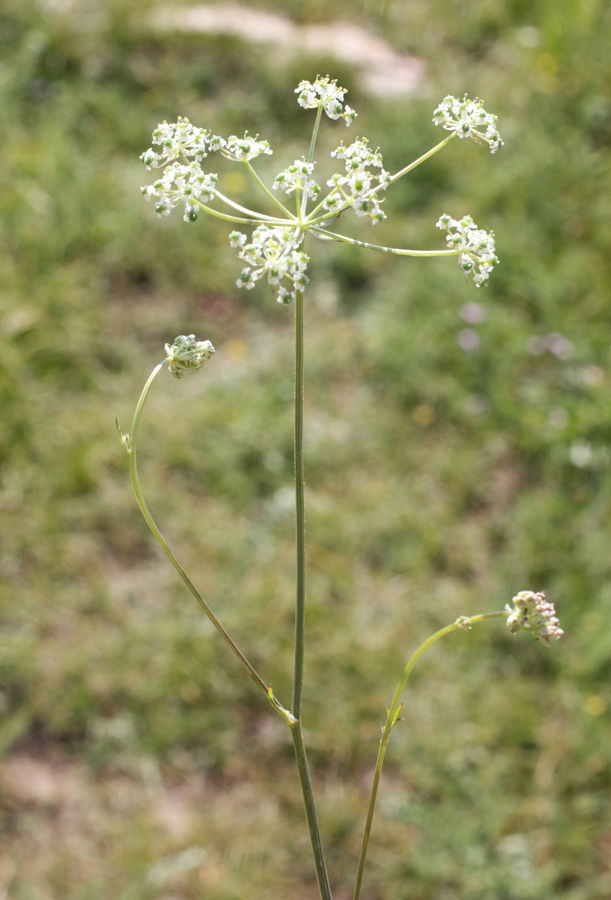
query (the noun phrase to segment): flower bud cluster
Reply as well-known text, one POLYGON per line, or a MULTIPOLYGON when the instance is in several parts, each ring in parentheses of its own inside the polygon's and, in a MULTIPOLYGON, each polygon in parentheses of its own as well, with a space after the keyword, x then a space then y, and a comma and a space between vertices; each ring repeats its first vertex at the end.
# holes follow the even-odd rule
POLYGON ((303 290, 309 281, 305 273, 310 258, 299 249, 303 236, 298 236, 293 228, 276 228, 261 224, 253 231, 251 242, 247 244, 247 236, 237 231, 232 232, 229 236, 231 246, 239 249, 238 257, 248 264, 236 282, 238 287, 253 288, 255 283, 266 273, 268 282, 278 302, 288 304, 294 299, 296 290, 303 290), (288 280, 290 287, 285 284, 288 280))
POLYGON ((459 251, 458 262, 465 275, 472 274, 474 283, 479 287, 487 279, 494 266, 498 261, 495 252, 494 234, 478 229, 470 216, 464 216, 459 222, 444 213, 437 222, 437 227, 448 232, 446 239, 449 248, 459 251))
POLYGON ((244 138, 239 138, 234 135, 230 136, 227 141, 223 141, 222 151, 224 156, 230 159, 237 161, 245 160, 249 161, 263 154, 272 155, 273 152, 267 140, 259 141, 258 136, 250 137, 246 131, 244 138))
POLYGON ((348 127, 356 118, 356 112, 343 102, 347 90, 339 87, 336 80, 331 80, 327 77, 318 76, 315 82, 311 83, 306 80, 301 81, 294 93, 299 94, 298 103, 304 108, 323 108, 327 115, 334 120, 342 117, 348 127))
POLYGON ((519 630, 523 629, 531 632, 537 640, 541 641, 544 645, 549 646, 551 639, 558 639, 565 633, 559 626, 559 621, 555 614, 554 604, 545 600, 545 594, 541 592, 537 593, 530 591, 521 591, 512 599, 513 607, 506 605, 506 609, 509 614, 507 621, 507 627, 512 634, 516 634, 519 630))
POLYGON ((483 101, 479 100, 471 101, 465 96, 462 101, 452 96, 447 96, 434 112, 433 121, 435 125, 442 124, 444 129, 454 132, 461 138, 470 137, 480 144, 486 144, 490 147, 491 153, 495 153, 503 144, 496 127, 497 117, 486 112, 483 108, 483 101))
POLYGON ((165 343, 165 351, 169 361, 169 370, 173 376, 180 379, 185 371, 189 369, 198 370, 214 355, 215 349, 210 341, 197 341, 194 335, 178 335, 172 345, 165 343))
POLYGON ((328 211, 338 210, 346 205, 352 206, 357 216, 369 216, 374 224, 385 219, 377 194, 378 190, 385 190, 391 180, 389 173, 384 170, 382 156, 379 150, 372 151, 366 139, 356 141, 347 147, 343 143, 330 155, 345 161, 345 174, 334 174, 327 182, 328 186, 335 188, 323 202, 323 208, 328 211), (378 168, 381 172, 374 174, 368 167, 378 168))
POLYGON ((302 158, 277 175, 273 184, 273 189, 282 188, 288 195, 297 189, 303 192, 307 192, 308 199, 317 199, 321 192, 321 187, 310 178, 314 168, 314 163, 308 163, 302 158))
POLYGON ((170 123, 164 122, 158 125, 153 133, 152 142, 160 147, 159 151, 150 148, 139 156, 149 170, 169 163, 181 156, 199 163, 207 156, 209 150, 218 150, 225 144, 224 140, 216 135, 212 135, 210 131, 193 126, 188 119, 179 117, 177 123, 170 123))
POLYGON ((207 203, 215 197, 215 186, 218 180, 218 174, 205 174, 197 163, 186 165, 175 163, 166 167, 161 178, 152 184, 141 188, 142 193, 149 202, 152 197, 159 198, 155 204, 155 210, 159 216, 169 215, 172 209, 181 201, 185 204, 183 219, 187 222, 195 222, 198 217, 198 208, 194 201, 207 203))

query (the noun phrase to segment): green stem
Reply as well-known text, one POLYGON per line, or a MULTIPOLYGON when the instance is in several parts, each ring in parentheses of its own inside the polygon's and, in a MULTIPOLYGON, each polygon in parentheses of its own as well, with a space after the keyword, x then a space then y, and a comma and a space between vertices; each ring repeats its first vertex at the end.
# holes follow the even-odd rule
MULTIPOLYGON (((314 155, 323 109, 320 105, 317 110, 317 114, 311 139, 308 155, 308 164, 312 163, 314 159, 314 155)), ((301 206, 301 219, 305 218, 307 207, 307 199, 308 201, 307 191, 304 191, 301 206)))
POLYGON ((286 220, 278 217, 274 217, 253 211, 240 205, 217 190, 215 190, 215 195, 225 203, 233 208, 250 216, 257 220, 266 222, 277 225, 287 225, 286 220))
MULTIPOLYGON (((441 629, 435 633, 422 644, 418 648, 410 658, 404 670, 403 675, 396 689, 383 731, 377 758, 371 794, 357 871, 353 900, 359 900, 370 835, 382 768, 386 751, 392 730, 399 719, 402 704, 400 699, 410 674, 421 655, 434 643, 442 637, 458 629, 464 629, 466 622, 464 617, 460 617, 456 622, 441 629)), ((467 622, 472 624, 489 619, 509 616, 507 610, 469 616, 467 622)))
POLYGON ((295 304, 295 386, 294 459, 296 502, 296 610, 294 676, 291 711, 296 721, 291 727, 299 772, 308 828, 310 837, 319 889, 322 900, 331 900, 331 894, 322 847, 301 725, 301 714, 304 662, 305 624, 305 521, 304 488, 303 426, 304 381, 304 292, 297 290, 295 304))
POLYGON ((249 160, 243 160, 250 173, 259 186, 277 207, 281 209, 290 220, 294 220, 295 218, 290 212, 267 187, 258 175, 252 166, 249 160))
MULTIPOLYGON (((414 161, 391 177, 390 183, 392 183, 416 167, 436 153, 449 143, 452 139, 456 137, 456 132, 454 132, 418 159, 414 161)), ((374 192, 374 193, 383 188, 381 184, 374 192)))
MULTIPOLYGON (((308 217, 305 221, 305 224, 310 224, 310 222, 322 221, 327 215, 318 219, 317 221, 316 217, 317 213, 323 208, 324 204, 328 199, 336 194, 341 189, 337 184, 333 189, 310 213, 308 217)), ((328 213, 328 217, 336 216, 342 211, 343 207, 340 208, 328 213)))
POLYGON ((166 360, 155 367, 148 379, 140 396, 133 418, 130 437, 121 435, 121 439, 128 452, 131 480, 139 507, 150 529, 166 555, 190 591, 203 609, 214 626, 246 669, 257 686, 265 695, 275 709, 292 725, 293 718, 275 698, 271 689, 259 675, 241 651, 217 618, 208 604, 197 590, 165 541, 148 508, 141 489, 137 468, 137 439, 141 415, 148 392, 156 376, 167 362, 166 360))
POLYGON ((320 835, 304 741, 300 722, 291 725, 293 740, 300 779, 308 828, 314 859, 316 874, 321 900, 332 900, 332 896, 320 835))
POLYGON ((314 154, 323 110, 322 106, 319 106, 318 109, 311 140, 308 155, 308 163, 312 163, 314 159, 314 154))
POLYGON ((296 718, 300 720, 303 682, 305 627, 305 522, 304 489, 303 426, 304 381, 304 294, 299 289, 296 293, 295 308, 295 379, 294 402, 295 409, 294 418, 294 455, 296 530, 296 610, 294 676, 291 712, 296 718))
POLYGON ((350 244, 399 256, 422 257, 442 257, 459 255, 463 251, 459 250, 437 250, 431 251, 415 250, 387 247, 357 240, 334 232, 330 232, 324 229, 313 227, 311 229, 317 237, 327 240, 345 242, 350 244))
POLYGON ((189 202, 194 205, 196 205, 202 210, 214 217, 219 218, 225 221, 233 222, 241 224, 246 224, 250 225, 259 223, 264 224, 270 224, 269 220, 260 219, 249 219, 232 216, 225 214, 211 208, 207 205, 196 199, 191 199, 189 202))

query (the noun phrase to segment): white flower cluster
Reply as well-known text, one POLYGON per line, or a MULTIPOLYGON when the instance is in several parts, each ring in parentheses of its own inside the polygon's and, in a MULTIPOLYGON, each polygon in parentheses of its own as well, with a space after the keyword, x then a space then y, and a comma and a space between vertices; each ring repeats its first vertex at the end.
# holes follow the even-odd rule
POLYGON ((184 371, 189 369, 198 370, 214 355, 215 349, 210 341, 197 341, 194 335, 178 335, 172 345, 165 343, 165 351, 169 361, 169 370, 173 376, 180 379, 184 371))
POLYGON ((230 159, 238 161, 245 160, 249 161, 257 157, 262 154, 271 155, 273 153, 268 142, 258 140, 258 135, 254 138, 245 133, 244 138, 239 138, 234 135, 230 136, 227 141, 223 141, 222 149, 223 155, 230 159))
POLYGON ((160 147, 159 151, 150 148, 139 157, 149 170, 169 163, 181 156, 199 162, 208 155, 209 150, 218 150, 225 144, 224 140, 216 135, 212 135, 210 131, 193 126, 188 119, 180 117, 176 123, 163 122, 153 131, 152 142, 160 147))
POLYGON ((478 229, 470 216, 464 216, 459 222, 444 213, 437 223, 437 227, 448 232, 446 238, 449 248, 459 251, 458 262, 466 277, 469 273, 473 274, 473 281, 479 287, 487 279, 495 264, 499 264, 495 252, 494 234, 478 229))
POLYGON ((385 215, 380 206, 377 191, 386 189, 391 180, 389 173, 384 170, 382 156, 379 150, 372 151, 366 139, 356 141, 347 147, 343 143, 330 155, 345 161, 345 174, 334 174, 327 182, 328 186, 335 188, 323 201, 323 208, 328 211, 335 211, 347 205, 352 206, 357 216, 369 216, 374 224, 385 219, 385 215), (368 167, 378 168, 381 172, 374 174, 368 167))
POLYGON ((357 113, 346 104, 344 106, 344 98, 347 91, 343 88, 339 87, 336 80, 331 80, 327 77, 318 76, 315 82, 311 83, 306 80, 301 81, 294 93, 299 94, 298 103, 304 108, 323 108, 328 116, 334 120, 342 117, 348 127, 356 119, 357 113))
POLYGON ((198 217, 198 208, 193 201, 208 202, 214 198, 218 174, 205 174, 196 162, 186 165, 175 163, 167 166, 164 171, 162 177, 151 185, 140 188, 142 193, 149 202, 152 197, 159 198, 154 206, 158 216, 169 215, 172 209, 181 201, 185 204, 183 219, 187 222, 195 222, 198 217))
POLYGON ((465 96, 462 101, 452 96, 447 96, 434 112, 433 121, 435 125, 443 125, 444 129, 454 132, 461 138, 470 137, 480 144, 486 144, 490 147, 491 153, 495 153, 503 144, 496 127, 497 123, 497 117, 486 112, 483 108, 483 101, 479 100, 471 101, 465 96))
POLYGON ((295 228, 280 228, 260 225, 253 231, 251 242, 247 244, 247 235, 236 231, 232 232, 229 236, 231 246, 239 249, 238 257, 248 264, 236 282, 238 287, 253 288, 255 283, 266 273, 268 281, 278 302, 288 304, 294 299, 296 290, 302 290, 309 283, 305 272, 310 258, 299 249, 303 236, 295 234, 295 228), (283 283, 286 279, 291 284, 290 288, 283 283))
POLYGON ((521 591, 512 599, 513 607, 506 605, 506 609, 510 614, 507 619, 507 627, 512 634, 516 634, 519 630, 524 629, 529 631, 540 641, 548 647, 551 639, 558 639, 565 633, 559 626, 559 621, 555 614, 554 604, 546 601, 544 592, 535 593, 531 591, 521 591))
POLYGON ((273 189, 282 188, 288 195, 297 189, 302 192, 307 191, 307 195, 309 199, 317 199, 321 192, 321 187, 310 178, 314 168, 314 163, 307 163, 303 157, 301 160, 297 160, 285 170, 277 175, 273 184, 273 189))

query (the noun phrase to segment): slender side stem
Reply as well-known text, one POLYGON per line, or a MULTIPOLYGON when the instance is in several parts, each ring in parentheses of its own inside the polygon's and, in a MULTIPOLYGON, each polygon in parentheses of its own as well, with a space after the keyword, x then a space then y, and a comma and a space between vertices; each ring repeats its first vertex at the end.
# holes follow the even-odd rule
MULTIPOLYGON (((322 217, 318 220, 315 218, 318 212, 323 208, 325 201, 336 194, 341 189, 336 185, 333 189, 310 213, 306 221, 307 221, 308 225, 310 221, 322 221, 323 218, 327 218, 328 216, 322 217)), ((343 208, 342 208, 329 212, 329 217, 336 216, 341 212, 343 208)))
MULTIPOLYGON (((314 126, 307 159, 308 163, 311 164, 314 159, 315 148, 317 140, 323 109, 320 105, 317 110, 317 114, 314 126)), ((304 191, 301 206, 301 217, 304 218, 306 214, 308 197, 307 195, 307 191, 304 191)))
POLYGON ((286 220, 278 217, 274 217, 253 211, 233 201, 217 190, 215 190, 215 195, 223 202, 235 209, 242 212, 247 215, 252 216, 254 219, 263 221, 278 225, 287 225, 286 220))
POLYGON ((251 225, 259 222, 262 224, 269 224, 268 220, 236 217, 225 214, 211 208, 207 205, 196 199, 191 199, 189 202, 194 205, 196 205, 202 210, 214 217, 227 221, 232 222, 251 225))
POLYGON ((315 235, 323 240, 329 240, 349 243, 350 244, 395 255, 415 257, 434 257, 457 256, 463 251, 459 250, 415 250, 387 247, 356 240, 343 235, 328 231, 324 229, 315 227, 311 229, 315 235))
POLYGON ((311 140, 308 155, 308 163, 312 163, 314 159, 314 154, 323 110, 322 106, 318 106, 317 113, 311 140))
POLYGON ((304 300, 303 291, 297 289, 295 304, 295 380, 294 403, 295 408, 294 429, 294 460, 296 519, 296 609, 294 675, 291 711, 295 718, 300 720, 303 683, 305 626, 305 522, 304 489, 303 426, 304 382, 304 300))
MULTIPOLYGON (((393 175, 390 180, 390 183, 392 183, 416 167, 436 153, 449 143, 452 139, 456 137, 456 132, 452 132, 450 135, 419 158, 411 163, 407 166, 393 175)), ((374 192, 375 193, 383 187, 381 184, 374 192)))
MULTIPOLYGON (((358 866, 353 899, 359 900, 366 858, 382 768, 386 751, 392 730, 398 721, 402 705, 400 699, 410 674, 421 655, 434 643, 442 637, 454 631, 465 627, 465 617, 460 617, 456 622, 441 629, 428 638, 414 653, 410 658, 405 668, 401 679, 396 689, 383 731, 377 758, 371 794, 362 845, 358 866)), ((469 616, 467 622, 471 624, 490 619, 509 616, 507 610, 469 616)))
POLYGON ((137 438, 140 419, 148 392, 156 376, 166 363, 166 359, 155 368, 147 381, 141 394, 134 414, 130 437, 120 436, 128 453, 131 479, 138 504, 149 527, 166 555, 190 591, 203 609, 214 626, 246 669, 257 686, 277 710, 283 714, 285 718, 289 715, 274 697, 271 689, 259 675, 241 651, 217 618, 208 604, 197 590, 165 541, 148 508, 141 489, 137 468, 137 438))
POLYGON ((276 206, 282 210, 289 219, 293 220, 295 217, 290 212, 267 187, 258 175, 252 166, 249 160, 243 160, 251 175, 260 187, 276 206))
POLYGON ((306 816, 314 858, 317 879, 321 900, 333 900, 321 841, 308 764, 301 726, 299 721, 291 725, 292 734, 303 796, 306 816))

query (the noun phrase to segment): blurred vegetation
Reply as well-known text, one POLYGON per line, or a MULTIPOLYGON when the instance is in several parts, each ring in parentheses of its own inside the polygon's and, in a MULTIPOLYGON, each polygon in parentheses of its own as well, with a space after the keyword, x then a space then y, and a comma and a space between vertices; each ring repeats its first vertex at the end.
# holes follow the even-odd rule
MULTIPOLYGON (((360 115, 355 133, 367 135, 393 171, 438 141, 430 112, 445 93, 480 95, 498 116, 506 147, 496 156, 458 141, 388 192, 388 220, 375 231, 375 241, 413 247, 442 246, 433 224, 441 213, 470 214, 481 227, 495 230, 501 263, 486 291, 464 286, 452 261, 396 260, 344 246, 315 245, 307 314, 307 503, 309 550, 309 645, 305 718, 331 871, 339 900, 349 897, 383 711, 407 654, 434 629, 462 615, 501 607, 518 588, 544 589, 555 602, 567 637, 550 651, 495 626, 450 638, 423 661, 405 697, 405 722, 393 735, 364 894, 372 900, 598 900, 611 896, 611 687, 611 477, 611 266, 609 5, 603 0, 466 0, 453 6, 439 0, 264 0, 248 4, 310 23, 349 19, 426 61, 428 77, 421 95, 401 100, 372 99, 359 88, 358 71, 321 59, 282 60, 236 39, 161 32, 148 25, 148 2, 80 0, 72 5, 5 0, 0 10, 2 128, 0 310, 1 804, 0 887, 11 900, 243 900, 317 895, 290 743, 153 545, 132 496, 113 415, 127 427, 140 387, 176 333, 212 339, 218 355, 200 376, 156 383, 142 426, 142 476, 150 503, 180 559, 281 698, 288 698, 292 643, 293 529, 290 510, 292 362, 291 314, 260 289, 247 294, 234 288, 238 267, 222 225, 157 219, 138 193, 148 177, 138 160, 157 121, 182 114, 223 134, 247 128, 270 140, 279 161, 304 153, 312 118, 295 106, 294 84, 322 69, 340 77, 360 115)), ((249 191, 228 167, 220 169, 234 193, 249 191)), ((325 124, 323 150, 338 141, 338 125, 325 124)), ((359 221, 350 232, 367 240, 372 231, 359 221)))

